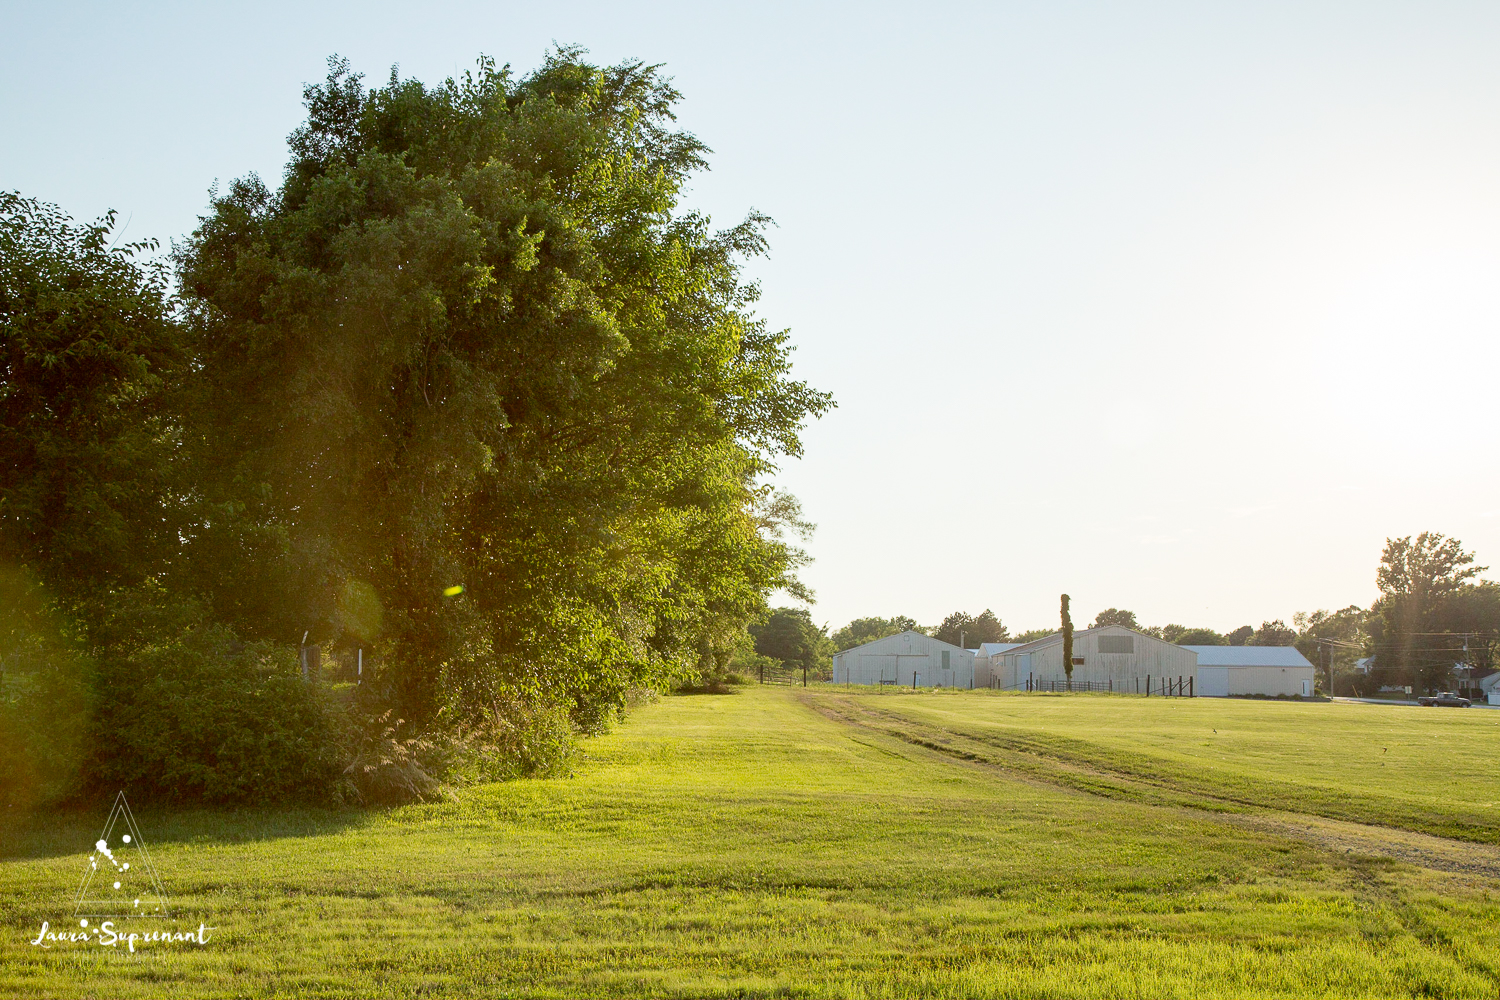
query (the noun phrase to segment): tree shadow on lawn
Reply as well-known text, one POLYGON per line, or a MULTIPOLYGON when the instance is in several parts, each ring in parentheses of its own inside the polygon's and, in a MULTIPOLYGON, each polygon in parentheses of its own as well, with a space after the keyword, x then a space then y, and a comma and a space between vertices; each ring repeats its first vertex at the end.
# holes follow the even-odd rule
MULTIPOLYGON (((131 799, 130 808, 147 848, 165 844, 205 843, 218 845, 288 838, 310 838, 367 826, 388 810, 378 808, 338 808, 295 806, 242 808, 219 808, 166 806, 158 807, 131 799)), ((90 851, 110 814, 111 800, 95 804, 28 811, 10 810, 0 820, 0 860, 44 859, 90 851)), ((115 837, 123 831, 124 823, 117 820, 115 837)))

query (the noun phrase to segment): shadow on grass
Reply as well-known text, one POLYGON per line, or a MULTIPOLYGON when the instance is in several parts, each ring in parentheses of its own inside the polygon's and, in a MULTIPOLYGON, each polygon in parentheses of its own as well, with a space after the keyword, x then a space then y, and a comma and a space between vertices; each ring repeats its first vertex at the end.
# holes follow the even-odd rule
MULTIPOLYGON (((365 826, 383 814, 381 809, 297 807, 213 808, 172 806, 154 807, 151 802, 131 800, 130 807, 147 845, 201 843, 218 845, 278 839, 314 837, 365 826)), ((0 819, 0 860, 43 859, 88 851, 99 836, 110 812, 111 800, 95 805, 33 810, 29 812, 11 811, 0 819)))

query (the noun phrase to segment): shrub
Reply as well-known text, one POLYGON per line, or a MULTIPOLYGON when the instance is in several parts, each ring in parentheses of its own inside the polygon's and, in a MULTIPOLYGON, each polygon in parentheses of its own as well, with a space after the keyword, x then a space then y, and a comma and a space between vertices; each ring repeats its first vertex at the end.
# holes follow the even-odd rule
POLYGON ((440 743, 432 738, 397 735, 405 720, 390 721, 391 709, 378 716, 367 720, 352 749, 352 757, 343 769, 336 796, 345 801, 371 805, 434 800, 443 796, 443 783, 432 773, 444 764, 440 743))
POLYGON ((63 656, 36 669, 15 669, 14 664, 0 674, 0 809, 26 808, 67 798, 76 791, 88 719, 85 662, 63 656))
POLYGON ((27 573, 0 565, 0 810, 23 809, 64 799, 76 791, 89 717, 88 680, 91 663, 67 637, 43 589, 27 573))
POLYGON ((513 699, 495 704, 490 714, 475 725, 462 731, 453 739, 446 771, 454 780, 468 783, 509 780, 526 777, 552 777, 567 774, 577 751, 574 727, 566 708, 546 702, 513 699))
POLYGON ((124 788, 143 798, 225 804, 320 800, 331 794, 340 769, 338 718, 316 687, 301 680, 293 651, 265 643, 241 644, 225 628, 202 628, 179 640, 102 663, 97 673, 95 710, 85 772, 87 784, 104 791, 124 788))

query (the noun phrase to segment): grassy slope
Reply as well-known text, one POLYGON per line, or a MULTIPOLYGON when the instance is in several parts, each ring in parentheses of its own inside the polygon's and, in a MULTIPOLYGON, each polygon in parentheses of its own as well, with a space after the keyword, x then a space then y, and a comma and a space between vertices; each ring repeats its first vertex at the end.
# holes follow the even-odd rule
POLYGON ((42 951, 25 944, 41 920, 64 916, 99 818, 38 820, 0 867, 0 995, 504 994, 1092 996, 1283 995, 1494 995, 1499 907, 1490 891, 1369 859, 1333 858, 1292 842, 1227 826, 1202 813, 1104 798, 1023 782, 814 714, 789 689, 758 689, 731 696, 675 698, 637 713, 613 735, 589 743, 589 759, 571 780, 519 782, 470 791, 461 803, 372 814, 167 814, 136 802, 136 813, 183 922, 221 928, 206 949, 117 954, 97 947, 42 951))
POLYGON ((1500 712, 1339 703, 1296 703, 1243 700, 992 694, 985 691, 946 694, 857 696, 858 703, 1001 750, 1020 751, 1058 761, 1076 763, 1187 792, 1490 843, 1500 842, 1500 712))

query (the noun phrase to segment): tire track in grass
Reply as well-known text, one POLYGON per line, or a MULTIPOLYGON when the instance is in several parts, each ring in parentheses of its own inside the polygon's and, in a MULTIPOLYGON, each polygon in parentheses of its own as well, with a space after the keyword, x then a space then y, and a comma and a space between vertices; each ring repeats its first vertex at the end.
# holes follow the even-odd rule
POLYGON ((1098 796, 1172 808, 1189 809, 1228 824, 1309 843, 1353 864, 1367 858, 1386 858, 1483 882, 1500 881, 1500 847, 1395 827, 1363 823, 1306 812, 1266 807, 1259 802, 1182 789, 1168 784, 1133 778, 1037 751, 1000 746, 893 713, 879 711, 848 698, 811 694, 798 696, 806 706, 831 720, 927 749, 956 762, 1005 771, 1009 777, 1098 796))
POLYGON ((1226 786, 1226 776, 1193 770, 1153 756, 1106 748, 1071 737, 1005 730, 977 733, 914 717, 903 712, 871 707, 867 702, 845 699, 847 710, 884 719, 893 726, 919 733, 921 739, 937 732, 939 741, 959 739, 992 753, 1021 754, 1010 763, 1040 760, 1085 773, 1123 788, 1153 787, 1168 795, 1187 796, 1184 805, 1198 808, 1253 809, 1315 815, 1357 824, 1410 830, 1452 840, 1480 843, 1500 847, 1500 831, 1493 823, 1471 821, 1452 813, 1433 814, 1398 798, 1372 797, 1342 789, 1294 787, 1238 774, 1226 786))

